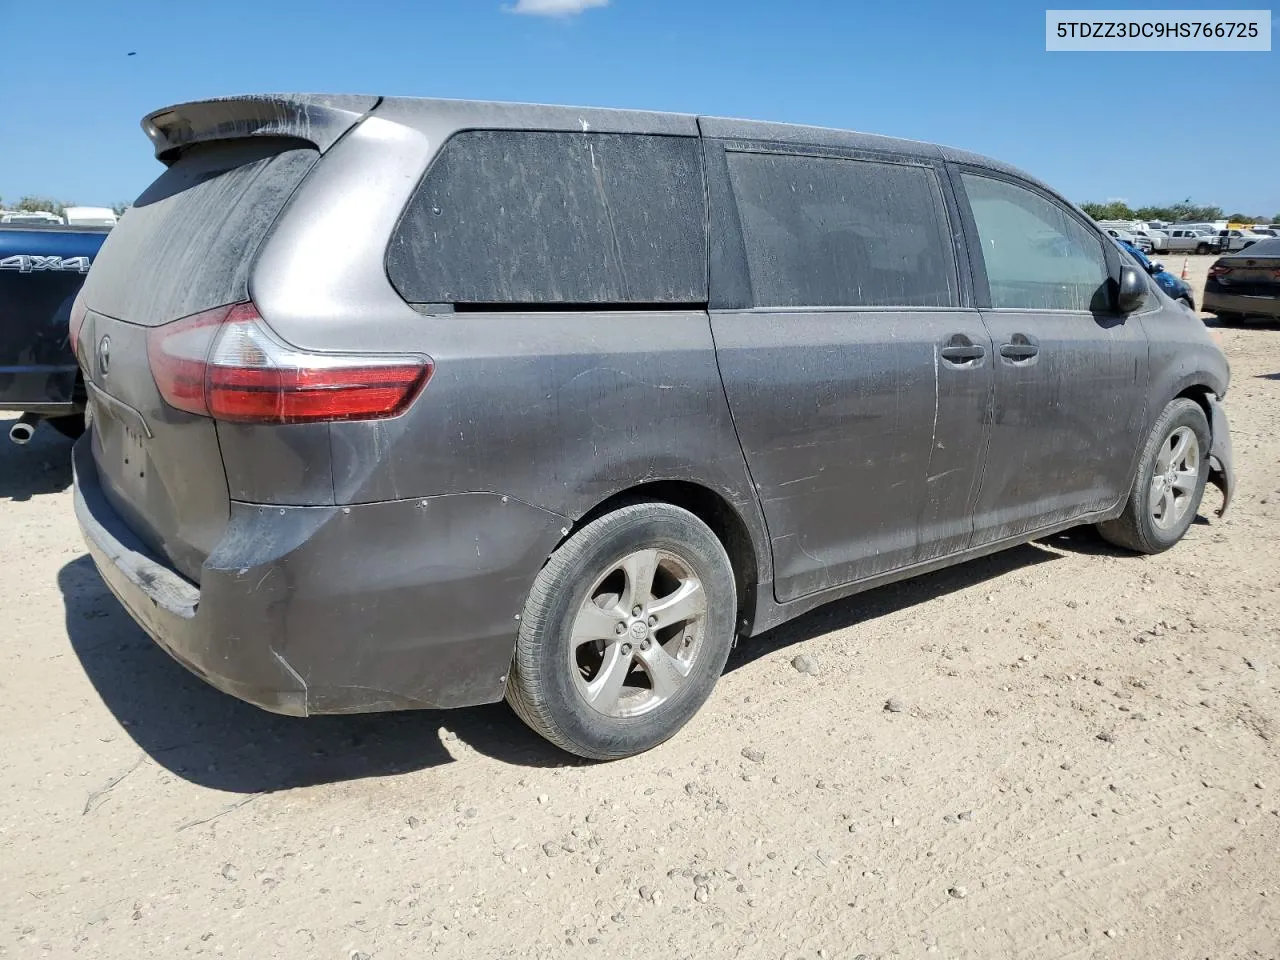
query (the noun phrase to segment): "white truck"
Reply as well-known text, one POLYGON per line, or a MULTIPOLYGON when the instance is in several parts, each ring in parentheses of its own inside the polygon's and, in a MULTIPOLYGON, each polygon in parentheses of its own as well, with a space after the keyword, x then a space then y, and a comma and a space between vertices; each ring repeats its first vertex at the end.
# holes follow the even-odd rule
POLYGON ((1164 252, 1168 250, 1168 235, 1164 230, 1144 227, 1138 227, 1131 230, 1134 236, 1146 240, 1150 243, 1150 250, 1157 252, 1164 252))
POLYGON ((112 208, 104 207, 73 206, 63 209, 67 224, 77 226, 115 226, 119 219, 115 212, 112 208))
POLYGON ((1114 238, 1130 244, 1144 253, 1152 252, 1153 246, 1149 238, 1138 236, 1126 229, 1100 224, 1106 234, 1114 238))
POLYGON ((1184 253, 1207 254, 1218 252, 1220 248, 1220 242, 1217 236, 1202 228, 1190 227, 1170 227, 1164 231, 1168 234, 1167 251, 1173 253, 1184 253))
POLYGON ((1218 231, 1217 236, 1220 242, 1219 250, 1230 252, 1242 250, 1261 240, 1270 239, 1268 235, 1254 233, 1250 231, 1238 229, 1223 229, 1218 231))

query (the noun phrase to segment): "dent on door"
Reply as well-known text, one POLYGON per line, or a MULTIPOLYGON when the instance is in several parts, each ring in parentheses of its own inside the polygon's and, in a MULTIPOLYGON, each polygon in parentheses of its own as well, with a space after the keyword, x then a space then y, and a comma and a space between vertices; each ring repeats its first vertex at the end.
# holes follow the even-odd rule
POLYGON ((712 314, 724 384, 769 529, 774 555, 776 597, 783 602, 962 550, 971 537, 972 504, 984 449, 985 419, 991 391, 991 342, 976 310, 858 314, 848 312, 712 314))

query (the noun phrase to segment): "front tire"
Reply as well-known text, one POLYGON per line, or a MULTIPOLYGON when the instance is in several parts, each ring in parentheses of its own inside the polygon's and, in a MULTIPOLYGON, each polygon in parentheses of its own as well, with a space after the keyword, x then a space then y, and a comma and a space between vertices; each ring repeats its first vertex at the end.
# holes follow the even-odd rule
POLYGON ((1203 410, 1192 400, 1178 397, 1167 406, 1155 423, 1144 447, 1136 477, 1123 513, 1117 518, 1097 525, 1098 532, 1110 543, 1144 554, 1154 554, 1169 549, 1181 539, 1196 516, 1209 473, 1210 429, 1203 410))
POLYGON ((722 672, 734 638, 737 607, 735 579, 730 560, 716 535, 691 512, 665 503, 639 503, 620 508, 587 524, 558 548, 537 577, 525 605, 506 696, 513 709, 532 729, 563 750, 589 759, 608 760, 639 754, 662 743, 679 731, 707 699, 722 672))
POLYGON ((1210 251, 1210 247, 1206 244, 1201 243, 1197 245, 1194 252, 1198 255, 1207 255, 1210 251))

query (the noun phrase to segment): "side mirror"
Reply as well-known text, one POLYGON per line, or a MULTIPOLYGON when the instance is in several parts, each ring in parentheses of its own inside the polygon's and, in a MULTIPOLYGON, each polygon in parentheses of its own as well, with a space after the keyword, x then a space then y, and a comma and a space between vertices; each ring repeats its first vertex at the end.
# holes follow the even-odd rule
POLYGON ((1147 289, 1136 267, 1125 265, 1121 269, 1117 306, 1119 312, 1126 315, 1135 312, 1141 308, 1145 301, 1147 289))

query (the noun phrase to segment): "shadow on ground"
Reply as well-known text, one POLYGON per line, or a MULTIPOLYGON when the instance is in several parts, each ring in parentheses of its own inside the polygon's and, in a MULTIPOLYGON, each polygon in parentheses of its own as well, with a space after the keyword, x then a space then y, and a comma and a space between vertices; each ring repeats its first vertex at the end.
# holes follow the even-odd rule
MULTIPOLYGON (((189 781, 228 792, 255 793, 402 773, 446 764, 453 758, 440 736, 444 727, 470 748, 510 765, 546 767, 583 764, 554 748, 524 726, 503 704, 452 711, 419 711, 351 716, 296 718, 273 715, 217 691, 176 663, 147 637, 110 594, 87 555, 63 566, 58 581, 64 598, 66 630, 73 649, 99 696, 128 733, 155 762, 189 781)), ((828 605, 738 646, 726 669, 737 670, 777 650, 831 631, 856 625, 1058 556, 1040 546, 1028 545, 828 605)))
POLYGON ((443 726, 476 750, 514 765, 555 766, 574 764, 574 759, 556 750, 518 721, 503 704, 453 711, 423 711, 302 718, 277 716, 221 693, 195 677, 152 642, 111 595, 88 556, 80 556, 59 571, 59 585, 64 598, 66 631, 73 649, 99 696, 128 733, 155 762, 191 782, 226 791, 256 793, 406 772, 445 764, 453 759, 441 737, 443 726))
POLYGON ((0 413, 0 500, 27 501, 36 496, 60 492, 70 486, 72 479, 70 453, 71 441, 46 424, 39 424, 31 441, 24 446, 15 445, 8 440, 9 429, 18 418, 18 414, 0 413))
POLYGON ((1244 320, 1232 318, 1225 319, 1211 315, 1201 317, 1206 326, 1227 329, 1238 329, 1245 330, 1250 329, 1273 330, 1280 329, 1280 320, 1274 320, 1263 317, 1250 317, 1244 320))
POLYGON ((725 672, 736 670, 786 647, 833 631, 856 626, 1033 565, 1058 559, 1059 554, 1035 544, 1026 544, 1008 550, 832 602, 739 645, 730 656, 725 672))

